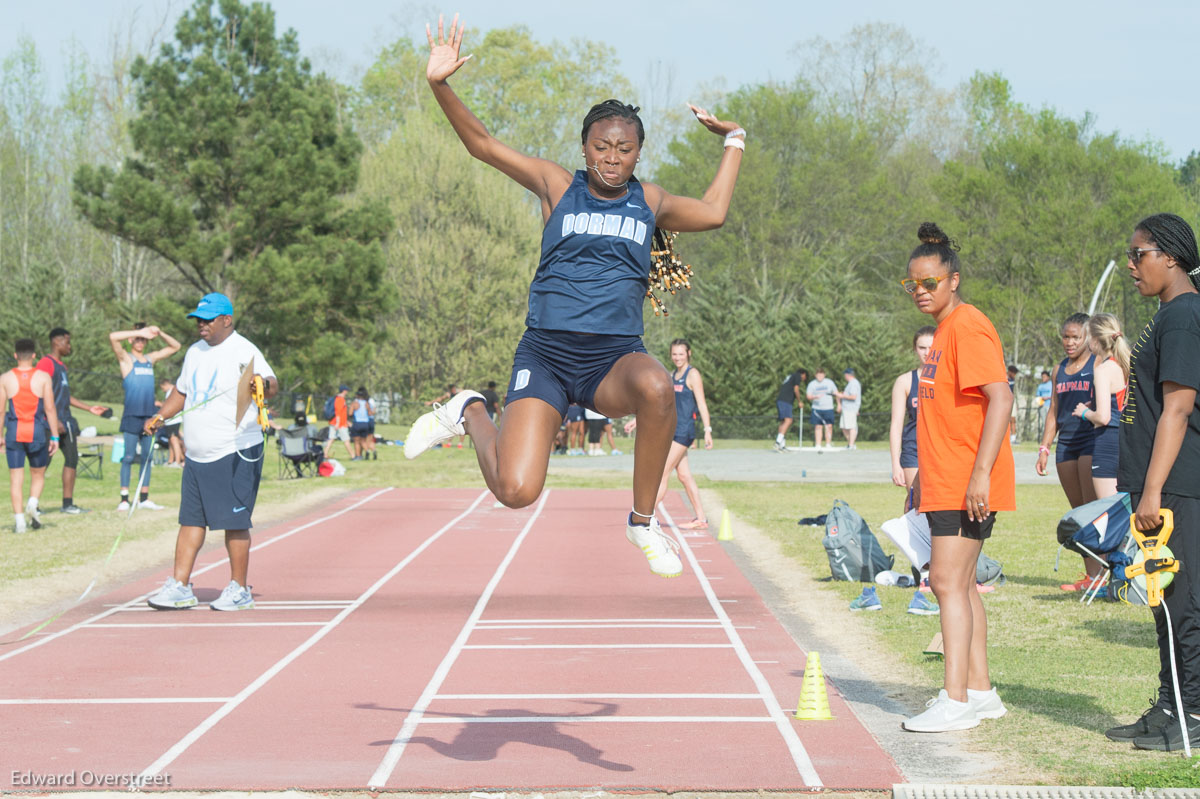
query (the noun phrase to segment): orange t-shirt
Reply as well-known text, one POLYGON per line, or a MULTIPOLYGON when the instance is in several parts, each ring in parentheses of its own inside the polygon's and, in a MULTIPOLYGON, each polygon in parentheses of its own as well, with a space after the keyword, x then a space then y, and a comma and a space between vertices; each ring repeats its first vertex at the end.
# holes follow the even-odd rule
POLYGON ((349 427, 346 399, 339 395, 335 397, 334 406, 334 418, 332 421, 331 426, 339 428, 344 428, 349 427))
MULTIPOLYGON (((920 511, 966 510, 965 495, 978 450, 988 402, 980 387, 992 383, 1007 384, 1007 373, 999 337, 989 319, 975 307, 963 303, 939 324, 925 364, 921 367, 918 386, 917 443, 921 496, 920 511)), ((1015 511, 1015 470, 1011 447, 1006 433, 991 472, 989 495, 990 511, 1015 511)))

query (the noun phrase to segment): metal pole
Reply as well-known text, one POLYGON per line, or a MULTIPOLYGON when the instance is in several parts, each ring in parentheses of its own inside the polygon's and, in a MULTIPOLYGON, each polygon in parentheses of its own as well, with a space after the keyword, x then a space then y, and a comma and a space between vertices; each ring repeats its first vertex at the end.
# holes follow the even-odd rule
POLYGON ((1088 308, 1088 316, 1094 315, 1099 298, 1101 292, 1116 265, 1115 260, 1110 260, 1097 284, 1092 296, 1090 304, 1088 308))

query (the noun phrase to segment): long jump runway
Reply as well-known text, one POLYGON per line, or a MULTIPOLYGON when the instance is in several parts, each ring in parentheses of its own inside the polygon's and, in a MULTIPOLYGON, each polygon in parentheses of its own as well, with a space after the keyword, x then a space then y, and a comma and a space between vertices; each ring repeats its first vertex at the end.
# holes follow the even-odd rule
MULTIPOLYGON (((682 547, 684 575, 670 580, 652 576, 641 553, 624 539, 627 491, 552 490, 526 510, 498 509, 487 491, 422 489, 363 492, 289 523, 256 532, 250 575, 258 608, 238 613, 149 611, 144 600, 167 572, 76 608, 27 640, 0 648, 0 787, 13 788, 169 787, 173 789, 372 789, 449 791, 483 789, 727 790, 890 787, 904 777, 830 684, 833 721, 795 721, 806 652, 789 637, 711 534, 681 534, 672 521, 685 513, 681 499, 670 494, 661 515, 682 547)), ((214 598, 229 577, 222 549, 201 555, 193 580, 201 603, 214 598)))

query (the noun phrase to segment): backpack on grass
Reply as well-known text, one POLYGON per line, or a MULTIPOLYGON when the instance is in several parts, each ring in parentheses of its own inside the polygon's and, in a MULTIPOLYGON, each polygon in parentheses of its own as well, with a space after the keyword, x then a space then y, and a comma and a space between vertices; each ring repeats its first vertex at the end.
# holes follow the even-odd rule
POLYGON ((826 533, 822 541, 827 554, 833 579, 845 581, 873 582, 876 574, 892 568, 894 557, 884 555, 879 543, 861 516, 842 500, 835 500, 833 508, 826 517, 826 533))

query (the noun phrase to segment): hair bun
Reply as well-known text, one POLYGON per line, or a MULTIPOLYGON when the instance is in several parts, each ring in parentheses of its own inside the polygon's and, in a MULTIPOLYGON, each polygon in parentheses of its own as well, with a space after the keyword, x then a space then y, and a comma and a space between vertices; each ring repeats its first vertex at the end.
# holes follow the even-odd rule
POLYGON ((929 222, 925 222, 920 225, 917 235, 920 241, 925 244, 942 245, 949 245, 950 241, 949 237, 940 229, 936 223, 929 222))

